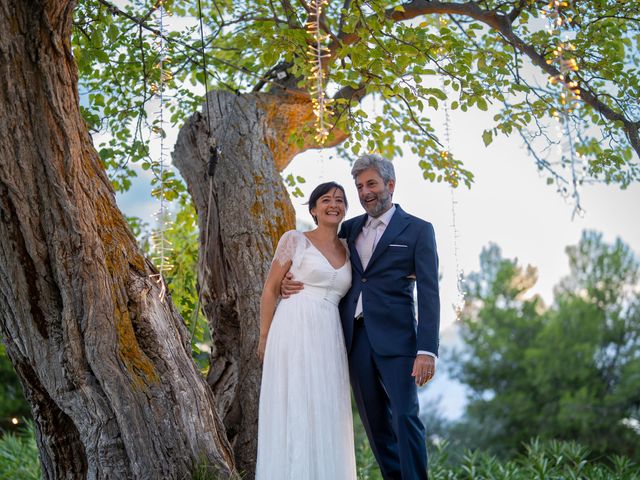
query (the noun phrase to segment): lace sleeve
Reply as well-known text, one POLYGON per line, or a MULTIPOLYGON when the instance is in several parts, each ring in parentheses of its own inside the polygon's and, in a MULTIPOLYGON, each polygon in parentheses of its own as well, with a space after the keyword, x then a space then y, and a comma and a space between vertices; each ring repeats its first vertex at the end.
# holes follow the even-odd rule
POLYGON ((301 243, 298 232, 294 230, 291 230, 284 233, 280 239, 274 255, 273 262, 271 263, 278 262, 279 266, 284 266, 289 260, 294 264, 301 243))

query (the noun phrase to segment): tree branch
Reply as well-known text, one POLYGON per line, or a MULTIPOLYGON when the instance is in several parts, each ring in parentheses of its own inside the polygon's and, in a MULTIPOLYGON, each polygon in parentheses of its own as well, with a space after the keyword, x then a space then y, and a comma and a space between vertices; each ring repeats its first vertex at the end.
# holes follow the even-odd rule
MULTIPOLYGON (((166 41, 170 43, 179 45, 192 52, 197 56, 201 55, 201 51, 196 47, 176 38, 161 34, 159 30, 149 25, 141 18, 135 16, 124 11, 115 5, 106 0, 98 0, 98 2, 107 8, 111 13, 128 19, 136 25, 162 38, 166 41)), ((263 81, 263 76, 246 68, 246 67, 236 65, 230 62, 208 54, 208 57, 217 62, 231 68, 257 78, 263 81)), ((274 80, 270 82, 277 84, 274 80)))
MULTIPOLYGON (((407 21, 423 15, 443 14, 458 15, 471 18, 488 26, 495 31, 501 34, 508 43, 525 55, 537 66, 550 76, 559 76, 561 72, 552 65, 548 64, 545 57, 528 44, 513 31, 511 17, 517 18, 519 14, 518 7, 508 15, 503 14, 481 8, 478 3, 455 3, 421 0, 415 0, 409 3, 402 5, 403 11, 390 8, 386 10, 386 17, 396 22, 407 21)), ((615 111, 599 99, 596 93, 586 87, 581 92, 581 99, 609 121, 622 123, 624 131, 633 148, 640 157, 640 122, 635 122, 629 119, 623 114, 615 111)), ((355 29, 353 33, 339 35, 336 41, 332 42, 329 47, 331 58, 335 58, 340 47, 356 43, 360 38, 355 29)))
POLYGON ((527 5, 527 1, 525 0, 520 0, 517 6, 515 6, 512 10, 507 16, 508 17, 511 24, 517 19, 523 10, 527 5))
POLYGON ((349 9, 351 4, 351 0, 345 0, 342 9, 343 13, 341 11, 338 29, 338 36, 343 33, 344 22, 345 20, 346 14, 344 13, 343 12, 348 12, 349 9))

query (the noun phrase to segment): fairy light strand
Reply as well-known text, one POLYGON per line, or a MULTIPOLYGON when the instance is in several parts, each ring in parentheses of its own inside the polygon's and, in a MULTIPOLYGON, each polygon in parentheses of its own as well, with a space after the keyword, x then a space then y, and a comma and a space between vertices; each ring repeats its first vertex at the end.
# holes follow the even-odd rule
MULTIPOLYGON (((452 222, 451 226, 453 235, 453 248, 455 261, 456 275, 456 287, 457 291, 453 306, 456 319, 460 319, 463 311, 465 302, 464 279, 464 272, 461 266, 459 256, 459 232, 457 224, 457 212, 456 208, 458 203, 456 199, 455 190, 451 184, 449 187, 451 199, 451 214, 452 222)), ((445 130, 445 142, 447 150, 445 153, 449 158, 451 149, 450 114, 448 104, 448 100, 444 100, 445 130)), ((444 83, 444 77, 441 77, 442 88, 446 93, 446 87, 444 83)))
MULTIPOLYGON (((459 234, 457 222, 457 203, 454 186, 450 184, 451 210, 451 215, 452 221, 451 225, 453 237, 453 246, 456 274, 456 295, 453 307, 456 319, 460 320, 464 307, 465 301, 464 278, 464 272, 461 266, 459 255, 459 234)), ((444 137, 446 150, 440 154, 448 160, 451 155, 451 122, 447 91, 444 75, 441 75, 441 87, 447 98, 443 103, 444 107, 444 137)), ((448 20, 440 15, 439 20, 442 25, 446 25, 448 20)))
POLYGON ((313 113, 315 117, 315 133, 314 138, 317 143, 324 145, 329 135, 328 119, 333 115, 330 109, 331 100, 326 94, 325 86, 327 77, 326 71, 324 67, 324 59, 329 58, 330 54, 329 50, 323 45, 330 36, 323 33, 321 27, 321 19, 323 10, 328 4, 328 0, 314 0, 311 6, 311 10, 308 21, 306 26, 308 33, 314 37, 314 44, 308 46, 309 63, 311 64, 310 85, 312 105, 313 113))
POLYGON ((553 85, 559 84, 563 87, 560 96, 560 100, 561 110, 571 112, 579 103, 581 93, 577 81, 571 79, 571 74, 577 72, 579 68, 573 53, 576 49, 575 45, 566 38, 562 38, 571 24, 573 19, 570 15, 572 5, 570 1, 564 0, 551 0, 544 10, 542 10, 543 15, 547 17, 549 22, 548 33, 557 37, 556 46, 552 52, 553 57, 546 60, 547 64, 556 64, 559 73, 550 77, 549 82, 553 85))
POLYGON ((580 197, 579 188, 583 174, 582 158, 575 150, 573 136, 571 115, 581 104, 581 92, 578 82, 571 76, 580 69, 574 54, 576 47, 568 38, 567 30, 572 22, 571 10, 572 6, 571 2, 567 0, 551 0, 542 11, 549 21, 548 34, 556 37, 556 45, 552 53, 552 57, 546 60, 547 64, 556 66, 559 73, 549 77, 549 83, 553 86, 560 86, 559 107, 552 111, 552 117, 558 122, 559 150, 562 164, 570 166, 571 182, 571 195, 565 186, 559 187, 561 194, 572 199, 574 204, 573 217, 584 213, 580 205, 580 197))
POLYGON ((165 83, 171 79, 171 73, 165 69, 165 64, 168 63, 167 46, 165 39, 165 11, 162 0, 158 4, 158 23, 159 33, 157 42, 159 79, 157 85, 152 86, 152 93, 158 94, 159 104, 157 125, 152 130, 159 136, 159 159, 153 164, 159 175, 159 187, 153 191, 154 196, 159 197, 160 204, 158 211, 155 215, 157 227, 151 236, 152 249, 153 253, 152 260, 158 269, 158 273, 149 276, 160 285, 159 297, 162 302, 165 298, 167 289, 163 274, 169 272, 173 267, 170 261, 171 244, 167 237, 167 233, 170 228, 171 222, 169 207, 166 195, 166 174, 167 170, 166 159, 164 109, 166 101, 165 96, 165 83))

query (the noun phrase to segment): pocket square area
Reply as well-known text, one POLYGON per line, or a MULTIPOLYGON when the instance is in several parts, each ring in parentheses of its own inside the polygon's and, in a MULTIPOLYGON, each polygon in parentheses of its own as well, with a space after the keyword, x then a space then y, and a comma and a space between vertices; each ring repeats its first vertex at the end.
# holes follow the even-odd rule
POLYGON ((408 246, 403 244, 390 244, 389 247, 393 247, 408 248, 408 246))

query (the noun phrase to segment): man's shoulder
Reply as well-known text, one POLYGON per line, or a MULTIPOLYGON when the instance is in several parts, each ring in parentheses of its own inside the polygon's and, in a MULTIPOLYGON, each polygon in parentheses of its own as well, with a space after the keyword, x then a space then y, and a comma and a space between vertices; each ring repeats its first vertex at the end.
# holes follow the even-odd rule
POLYGON ((342 224, 342 228, 348 230, 354 227, 358 221, 363 219, 362 218, 367 215, 365 214, 357 216, 344 221, 342 224))
POLYGON ((420 228, 433 228, 432 224, 428 221, 416 216, 409 213, 404 210, 398 205, 396 205, 396 213, 401 215, 411 223, 416 226, 420 228))

